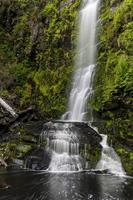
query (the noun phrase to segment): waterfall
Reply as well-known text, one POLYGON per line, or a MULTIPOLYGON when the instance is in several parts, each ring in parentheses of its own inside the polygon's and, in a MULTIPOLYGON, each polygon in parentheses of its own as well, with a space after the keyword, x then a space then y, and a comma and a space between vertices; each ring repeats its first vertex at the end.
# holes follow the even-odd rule
MULTIPOLYGON (((70 94, 69 103, 69 111, 64 115, 63 119, 67 118, 64 116, 68 116, 67 119, 72 121, 82 121, 85 110, 86 100, 91 95, 92 91, 92 75, 95 67, 94 63, 95 47, 95 37, 96 25, 97 11, 98 1, 93 1, 88 0, 87 2, 83 2, 82 8, 79 14, 79 35, 77 45, 77 51, 76 55, 75 64, 77 69, 74 76, 73 86, 72 90, 70 94)), ((83 168, 82 159, 79 153, 79 142, 76 137, 76 133, 73 133, 71 130, 70 124, 64 124, 61 129, 58 126, 58 130, 54 134, 54 138, 48 140, 48 147, 52 152, 52 156, 49 168, 50 171, 81 171, 83 168)))
POLYGON ((96 169, 104 170, 108 170, 110 173, 118 175, 125 175, 124 169, 123 169, 120 158, 118 156, 112 147, 109 147, 107 141, 107 135, 105 135, 101 134, 102 138, 102 140, 101 145, 103 149, 102 152, 101 158, 96 167, 96 169))
POLYGON ((63 123, 53 123, 49 122, 45 124, 46 129, 42 132, 42 136, 41 140, 43 141, 46 136, 47 140, 47 151, 50 152, 51 152, 51 161, 48 168, 49 171, 55 172, 78 171, 84 170, 83 169, 83 160, 79 153, 79 139, 78 139, 76 131, 74 131, 74 127, 73 124, 63 123), (49 127, 50 124, 50 129, 49 127))
MULTIPOLYGON (((95 67, 95 55, 96 47, 95 42, 96 28, 97 20, 98 0, 94 1, 91 0, 83 1, 82 9, 79 14, 79 35, 77 43, 77 49, 75 61, 76 71, 74 77, 73 83, 73 87, 70 94, 68 112, 61 118, 66 119, 66 115, 68 120, 73 121, 83 121, 84 116, 86 109, 85 110, 87 99, 92 95, 92 82, 93 74, 95 67)), ((61 132, 58 131, 55 135, 55 139, 50 141, 49 147, 52 149, 52 157, 51 162, 49 166, 49 171, 74 171, 78 170, 78 171, 83 169, 81 158, 79 154, 79 142, 72 139, 75 137, 73 133, 70 134, 70 128, 66 130, 65 126, 61 132)))
MULTIPOLYGON (((83 1, 83 5, 81 10, 79 14, 79 34, 77 44, 76 56, 75 61, 76 71, 73 78, 73 85, 72 89, 70 93, 68 109, 67 115, 63 115, 65 120, 66 118, 71 121, 82 121, 84 120, 84 116, 86 113, 86 106, 87 98, 88 100, 91 96, 93 92, 92 87, 93 76, 95 68, 95 64, 96 42, 96 33, 97 17, 99 0, 88 0, 87 1, 83 1)), ((91 108, 90 111, 91 113, 91 108)))
MULTIPOLYGON (((62 118, 65 120, 82 122, 84 119, 86 112, 86 104, 88 99, 90 99, 93 92, 92 86, 94 71, 95 73, 95 64, 96 42, 96 31, 97 19, 99 0, 87 0, 83 2, 82 8, 79 14, 79 34, 77 44, 77 49, 75 63, 76 67, 76 71, 73 78, 73 85, 72 89, 70 93, 68 111, 62 118)), ((76 134, 71 131, 71 127, 66 123, 63 127, 54 134, 54 138, 50 139, 48 143, 48 147, 52 151, 52 155, 51 162, 49 166, 49 171, 77 171, 75 170, 81 171, 83 168, 83 164, 82 159, 79 153, 79 143, 76 137, 76 134)), ((121 163, 119 158, 113 149, 107 145, 107 135, 101 135, 103 139, 101 145, 103 148, 101 159, 97 164, 97 168, 102 170, 107 169, 112 173, 118 174, 124 174, 121 163)), ((89 108, 90 118, 92 121, 91 108, 89 108)))

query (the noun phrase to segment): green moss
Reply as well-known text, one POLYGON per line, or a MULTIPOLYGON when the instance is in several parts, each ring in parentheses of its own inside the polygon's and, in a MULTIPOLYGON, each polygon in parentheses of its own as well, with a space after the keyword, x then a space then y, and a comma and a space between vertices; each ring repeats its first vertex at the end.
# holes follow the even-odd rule
POLYGON ((1 156, 4 160, 7 159, 19 159, 24 157, 30 150, 34 148, 37 144, 36 140, 33 135, 30 135, 28 134, 22 124, 21 127, 19 124, 12 128, 10 128, 10 133, 15 135, 16 133, 18 137, 15 138, 17 139, 10 139, 9 141, 1 143, 0 148, 0 158, 1 156))
POLYGON ((94 146, 91 144, 86 144, 84 145, 80 145, 80 151, 79 149, 80 153, 80 154, 84 159, 85 157, 86 161, 92 165, 92 169, 94 166, 94 169, 96 165, 100 158, 101 154, 101 148, 97 147, 99 146, 94 146))
POLYGON ((45 113, 45 117, 59 117, 65 110, 67 102, 66 95, 66 88, 70 79, 73 68, 74 45, 75 31, 75 20, 80 1, 72 2, 61 1, 61 2, 55 0, 51 2, 40 1, 36 0, 32 1, 22 0, 17 0, 13 1, 2 1, 0 11, 1 15, 0 19, 1 25, 0 23, 1 30, 0 32, 2 40, 0 42, 3 46, 0 48, 0 52, 3 58, 3 67, 2 75, 6 80, 11 76, 14 80, 11 88, 8 88, 6 81, 4 81, 1 94, 6 95, 7 90, 7 98, 11 95, 16 96, 16 104, 19 108, 19 110, 27 107, 32 104, 41 112, 45 113), (3 48, 4 50, 4 56, 3 53, 3 48))
POLYGON ((132 41, 131 43, 133 36, 133 22, 129 22, 128 24, 125 24, 124 29, 125 29, 119 36, 118 41, 119 47, 120 47, 125 51, 130 54, 132 54, 132 41))
POLYGON ((133 70, 131 62, 133 56, 131 48, 132 44, 131 44, 133 29, 132 23, 131 21, 133 16, 131 10, 133 5, 132 1, 128 0, 124 0, 120 1, 112 1, 111 3, 107 2, 103 3, 103 7, 101 10, 101 16, 102 26, 99 30, 98 36, 99 35, 100 44, 98 48, 98 53, 97 66, 94 84, 95 91, 94 98, 92 102, 93 108, 98 111, 107 107, 111 109, 113 104, 125 105, 129 104, 130 106, 132 99, 132 86, 133 88, 132 76, 133 70))

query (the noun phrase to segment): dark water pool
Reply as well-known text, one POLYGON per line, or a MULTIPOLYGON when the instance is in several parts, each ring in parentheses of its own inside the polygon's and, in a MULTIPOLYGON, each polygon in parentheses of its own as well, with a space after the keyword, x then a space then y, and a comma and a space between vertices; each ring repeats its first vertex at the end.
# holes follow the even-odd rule
POLYGON ((93 173, 86 172, 76 173, 55 173, 37 172, 26 171, 22 172, 8 172, 0 174, 0 187, 1 185, 0 194, 0 200, 90 200, 133 200, 133 179, 130 177, 122 178, 110 175, 97 174, 93 173))

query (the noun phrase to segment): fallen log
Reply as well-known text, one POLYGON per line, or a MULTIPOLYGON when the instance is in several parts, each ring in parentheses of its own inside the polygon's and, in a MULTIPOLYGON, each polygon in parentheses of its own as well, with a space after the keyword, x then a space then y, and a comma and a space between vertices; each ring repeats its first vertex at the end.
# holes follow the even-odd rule
POLYGON ((22 111, 18 112, 17 116, 10 121, 7 125, 9 127, 10 127, 16 123, 28 121, 29 118, 30 120, 30 116, 33 112, 35 110, 31 107, 33 106, 29 107, 26 109, 22 111))
POLYGON ((0 135, 4 135, 2 134, 9 132, 9 129, 13 126, 18 124, 18 123, 27 121, 33 117, 33 114, 34 110, 32 106, 31 108, 31 106, 26 109, 22 111, 20 111, 17 113, 15 112, 13 108, 6 103, 5 100, 3 100, 0 96, 0 107, 3 108, 0 112, 1 112, 0 125, 0 135), (8 114, 9 112, 9 116, 8 114))
POLYGON ((23 121, 28 117, 30 116, 27 114, 31 114, 33 111, 33 110, 32 106, 31 106, 24 110, 20 111, 17 113, 15 112, 13 108, 6 103, 5 100, 3 100, 0 96, 0 105, 9 113, 13 116, 13 117, 8 124, 11 125, 15 122, 17 121, 20 122, 18 121, 23 121))
POLYGON ((10 113, 13 117, 17 117, 18 115, 11 106, 9 106, 0 96, 0 103, 3 108, 10 113))
POLYGON ((5 168, 7 167, 7 163, 5 162, 3 158, 0 158, 0 168, 1 166, 5 168))
POLYGON ((28 108, 24 110, 19 112, 17 117, 16 117, 15 121, 22 121, 20 122, 24 121, 28 121, 27 117, 28 118, 30 118, 29 114, 30 116, 32 114, 34 110, 32 106, 31 106, 29 107, 28 108))

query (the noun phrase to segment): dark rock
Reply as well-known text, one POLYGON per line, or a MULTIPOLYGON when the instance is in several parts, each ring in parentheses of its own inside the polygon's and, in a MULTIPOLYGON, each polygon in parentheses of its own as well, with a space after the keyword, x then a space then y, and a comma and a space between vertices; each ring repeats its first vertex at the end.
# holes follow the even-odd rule
POLYGON ((49 152, 44 148, 40 148, 33 150, 31 153, 24 158, 25 162, 26 169, 27 168, 37 170, 46 170, 48 168, 51 158, 51 153, 49 152))
POLYGON ((28 135, 24 135, 22 139, 24 141, 22 142, 30 143, 37 144, 37 140, 34 136, 28 135))
POLYGON ((37 122, 32 121, 27 123, 22 124, 24 130, 26 135, 31 135, 35 137, 36 138, 37 136, 37 139, 40 135, 43 129, 43 127, 44 121, 35 121, 37 122))
POLYGON ((6 184, 6 182, 0 179, 0 189, 7 189, 12 186, 9 186, 11 185, 6 184))
POLYGON ((104 169, 106 170, 89 170, 89 174, 91 171, 91 173, 100 174, 112 174, 107 170, 109 169, 104 169))
POLYGON ((43 130, 47 132, 48 130, 52 130, 54 131, 58 129, 61 130, 59 129, 63 129, 65 128, 61 125, 67 123, 67 124, 71 124, 70 125, 69 129, 72 131, 77 133, 77 136, 80 142, 84 141, 85 142, 86 140, 88 144, 89 141, 93 143, 91 144, 97 144, 95 143, 99 144, 100 143, 102 139, 100 135, 100 134, 97 133, 92 127, 87 124, 89 123, 81 122, 77 122, 61 121, 53 120, 55 121, 51 121, 44 124, 43 129, 43 130), (84 139, 86 138, 87 140, 84 139))
POLYGON ((24 161, 19 159, 8 159, 7 162, 8 166, 7 164, 7 170, 14 170, 23 169, 24 167, 24 161))

